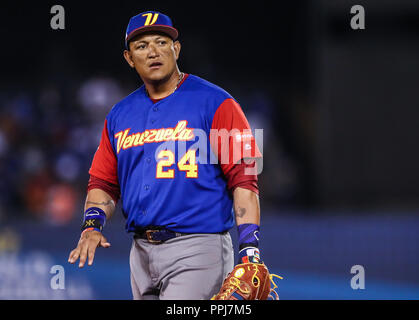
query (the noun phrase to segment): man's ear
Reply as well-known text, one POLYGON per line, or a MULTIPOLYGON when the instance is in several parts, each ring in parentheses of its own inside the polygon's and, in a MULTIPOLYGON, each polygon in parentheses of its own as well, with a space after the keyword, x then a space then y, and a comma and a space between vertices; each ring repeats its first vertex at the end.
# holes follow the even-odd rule
POLYGON ((178 60, 181 48, 181 45, 179 41, 177 39, 173 44, 173 48, 174 46, 176 60, 178 60))
POLYGON ((134 61, 133 63, 131 52, 128 50, 124 50, 123 54, 125 59, 132 69, 133 67, 134 69, 134 61))

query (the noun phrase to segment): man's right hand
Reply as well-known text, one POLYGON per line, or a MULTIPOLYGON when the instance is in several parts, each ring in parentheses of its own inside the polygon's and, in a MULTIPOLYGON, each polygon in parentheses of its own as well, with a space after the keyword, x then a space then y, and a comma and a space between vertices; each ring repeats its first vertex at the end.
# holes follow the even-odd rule
POLYGON ((82 232, 80 239, 76 248, 70 252, 69 258, 68 262, 73 264, 75 262, 80 258, 79 267, 82 268, 88 258, 88 265, 92 265, 95 253, 97 247, 101 247, 106 248, 110 247, 111 245, 106 239, 101 232, 94 230, 86 230, 82 232))

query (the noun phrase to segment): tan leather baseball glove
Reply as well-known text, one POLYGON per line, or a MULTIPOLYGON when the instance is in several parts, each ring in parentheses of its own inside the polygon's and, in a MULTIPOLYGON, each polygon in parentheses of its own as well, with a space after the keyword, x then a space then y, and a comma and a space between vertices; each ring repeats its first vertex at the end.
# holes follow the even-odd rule
POLYGON ((219 293, 213 296, 210 300, 268 300, 269 297, 273 300, 280 300, 275 290, 277 286, 272 279, 274 276, 280 279, 284 279, 278 275, 270 274, 264 263, 244 263, 236 265, 232 271, 228 275, 224 281, 219 293), (271 286, 271 281, 273 285, 273 289, 271 286))

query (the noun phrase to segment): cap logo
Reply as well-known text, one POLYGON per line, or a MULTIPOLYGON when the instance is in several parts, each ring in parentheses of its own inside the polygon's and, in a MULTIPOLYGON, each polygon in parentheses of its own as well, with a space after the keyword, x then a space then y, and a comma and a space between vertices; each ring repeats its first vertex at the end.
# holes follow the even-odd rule
POLYGON ((159 13, 146 13, 141 16, 145 16, 147 17, 145 22, 144 26, 153 25, 156 21, 159 15, 159 13))

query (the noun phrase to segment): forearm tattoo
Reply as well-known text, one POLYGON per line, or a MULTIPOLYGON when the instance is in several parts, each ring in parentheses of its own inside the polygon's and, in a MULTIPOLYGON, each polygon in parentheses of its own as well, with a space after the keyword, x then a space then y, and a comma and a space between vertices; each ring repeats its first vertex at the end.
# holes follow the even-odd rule
POLYGON ((242 218, 246 213, 246 209, 239 206, 238 206, 235 211, 237 216, 240 218, 242 218))

